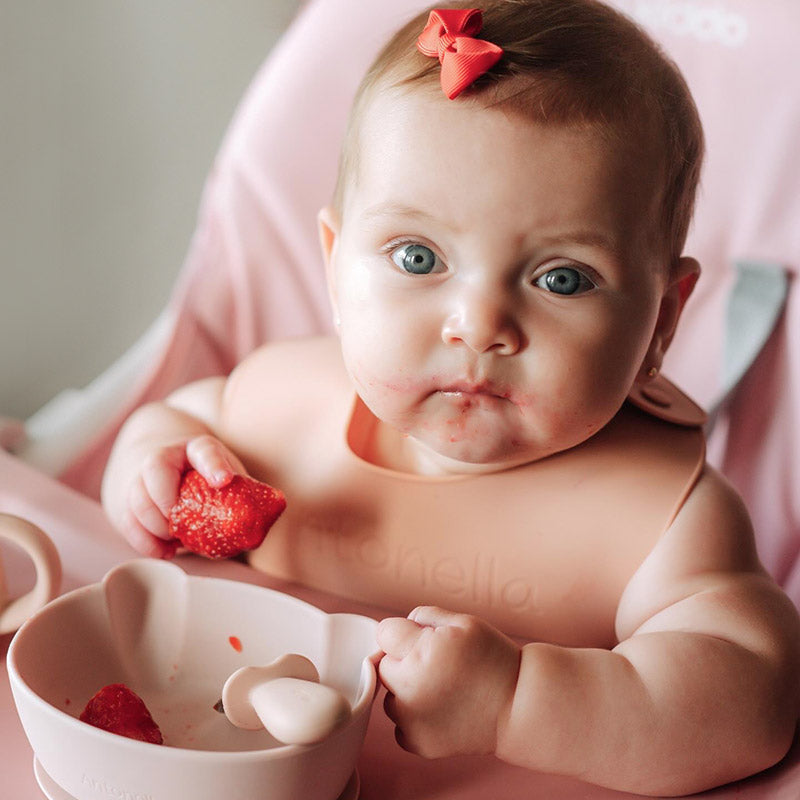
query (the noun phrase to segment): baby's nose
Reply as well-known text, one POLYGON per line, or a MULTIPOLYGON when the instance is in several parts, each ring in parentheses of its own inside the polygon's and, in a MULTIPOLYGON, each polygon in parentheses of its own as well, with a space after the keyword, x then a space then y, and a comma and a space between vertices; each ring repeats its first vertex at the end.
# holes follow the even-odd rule
POLYGON ((519 327, 510 308, 499 298, 480 292, 474 292, 461 298, 456 307, 446 318, 442 327, 442 340, 449 345, 465 345, 477 353, 493 352, 499 355, 512 355, 520 349, 522 337, 519 327))

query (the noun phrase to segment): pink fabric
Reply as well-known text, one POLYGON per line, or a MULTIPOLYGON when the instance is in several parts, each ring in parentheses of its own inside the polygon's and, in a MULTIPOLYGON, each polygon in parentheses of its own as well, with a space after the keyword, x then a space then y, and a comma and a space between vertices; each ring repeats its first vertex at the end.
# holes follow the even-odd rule
MULTIPOLYGON (((111 427, 101 431, 61 478, 87 494, 96 495, 105 458, 120 421, 136 406, 194 378, 227 371, 244 355, 265 340, 331 330, 315 221, 316 211, 328 201, 334 183, 338 151, 349 104, 361 75, 389 32, 426 4, 419 0, 370 3, 363 0, 317 0, 308 4, 256 77, 238 111, 207 182, 196 234, 171 302, 175 320, 172 338, 111 427), (346 47, 338 34, 342 18, 359 27, 360 47, 346 47)), ((698 257, 705 268, 668 358, 666 372, 702 404, 709 405, 719 392, 726 302, 733 281, 732 264, 737 258, 777 262, 796 274, 800 258, 800 161, 794 153, 800 124, 800 79, 795 65, 796 33, 800 28, 800 4, 790 0, 754 3, 750 0, 614 0, 618 7, 640 18, 684 70, 698 103, 707 133, 709 154, 696 218, 687 252, 698 257)), ((754 517, 762 560, 800 605, 800 376, 800 297, 792 286, 785 313, 762 355, 742 383, 711 436, 710 453, 743 495, 754 517)))
MULTIPOLYGON (((666 372, 703 405, 711 405, 719 390, 726 300, 733 278, 731 267, 736 259, 782 264, 794 279, 800 269, 800 162, 795 155, 800 128, 800 75, 794 66, 800 7, 794 0, 653 3, 639 0, 615 0, 616 6, 639 17, 681 67, 695 96, 706 132, 708 152, 697 212, 686 251, 700 260, 704 270, 667 359, 666 372)), ((755 522, 760 554, 766 566, 800 606, 800 303, 797 288, 791 284, 786 309, 759 359, 742 381, 710 437, 710 460, 722 469, 743 496, 755 522)))

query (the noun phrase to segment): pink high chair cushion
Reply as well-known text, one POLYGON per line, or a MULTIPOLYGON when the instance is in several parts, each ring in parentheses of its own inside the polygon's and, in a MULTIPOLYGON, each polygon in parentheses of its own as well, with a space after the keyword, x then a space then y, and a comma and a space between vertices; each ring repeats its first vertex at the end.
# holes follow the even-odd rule
MULTIPOLYGON (((361 75, 391 31, 427 4, 418 0, 371 3, 364 0, 317 0, 308 3, 253 81, 229 129, 206 185, 197 230, 172 299, 174 326, 171 339, 112 427, 101 431, 61 479, 89 494, 96 494, 105 459, 119 423, 136 406, 195 378, 227 371, 250 350, 270 339, 332 330, 316 229, 316 211, 328 201, 334 184, 339 147, 351 99, 361 75)), ((686 252, 699 258, 705 270, 685 314, 664 371, 706 407, 714 404, 722 390, 727 311, 737 261, 766 262, 796 273, 800 260, 800 161, 794 154, 800 122, 800 77, 795 65, 796 33, 800 28, 800 5, 791 0, 615 0, 614 5, 640 19, 682 68, 695 95, 706 128, 708 156, 695 222, 686 252)), ((709 444, 712 461, 723 468, 750 506, 764 563, 800 605, 800 457, 800 297, 790 288, 785 310, 767 344, 719 415, 709 444)))
POLYGON ((615 0, 614 4, 643 22, 683 70, 699 107, 707 139, 707 157, 696 214, 686 251, 702 263, 704 273, 686 310, 664 370, 703 405, 711 408, 723 390, 724 347, 734 331, 726 331, 726 318, 738 262, 750 262, 784 270, 790 280, 784 309, 770 338, 725 405, 709 438, 709 458, 727 474, 745 499, 755 523, 760 555, 769 570, 800 605, 800 384, 800 297, 791 282, 800 268, 800 163, 795 154, 800 121, 800 75, 795 65, 796 36, 800 28, 800 6, 791 0, 702 2, 679 1, 615 0))

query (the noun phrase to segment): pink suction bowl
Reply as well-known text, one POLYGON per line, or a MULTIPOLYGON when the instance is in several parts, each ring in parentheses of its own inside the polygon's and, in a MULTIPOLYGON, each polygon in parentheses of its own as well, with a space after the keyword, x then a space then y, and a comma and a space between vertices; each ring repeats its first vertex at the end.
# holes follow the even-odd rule
POLYGON ((362 746, 377 685, 375 662, 375 620, 353 614, 328 614, 304 602, 272 590, 222 579, 188 576, 174 564, 143 559, 129 562, 110 571, 100 583, 78 589, 54 600, 22 626, 11 643, 7 659, 11 687, 19 715, 39 764, 56 785, 78 800, 92 800, 100 794, 134 800, 174 800, 185 796, 198 800, 335 800, 349 784, 362 746), (241 666, 266 664, 291 651, 313 660, 323 682, 339 690, 352 705, 351 721, 323 741, 312 745, 281 745, 265 731, 240 731, 212 708, 228 676, 241 666), (112 734, 79 721, 78 717, 88 699, 103 685, 122 682, 141 695, 164 735, 165 745, 153 745, 112 734))

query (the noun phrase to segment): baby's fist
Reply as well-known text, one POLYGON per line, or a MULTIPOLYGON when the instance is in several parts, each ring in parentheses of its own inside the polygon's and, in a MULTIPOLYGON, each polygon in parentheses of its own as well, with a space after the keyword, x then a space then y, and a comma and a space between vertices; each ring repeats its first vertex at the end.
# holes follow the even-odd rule
POLYGON ((520 662, 520 650, 511 640, 478 618, 431 607, 419 607, 407 619, 389 618, 379 623, 378 644, 386 652, 379 665, 380 676, 388 692, 384 706, 387 714, 397 727, 396 736, 402 747, 427 757, 437 757, 456 754, 478 754, 495 752, 498 722, 508 712, 513 698, 520 662))
POLYGON ((175 553, 178 543, 170 529, 168 519, 171 510, 178 501, 181 483, 188 468, 196 470, 213 486, 219 488, 230 482, 236 474, 244 473, 244 469, 237 457, 213 436, 203 434, 185 441, 180 440, 154 448, 144 456, 127 493, 127 505, 119 527, 132 546, 142 554, 155 557, 171 557, 175 553))

